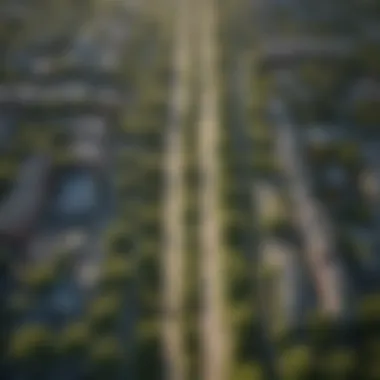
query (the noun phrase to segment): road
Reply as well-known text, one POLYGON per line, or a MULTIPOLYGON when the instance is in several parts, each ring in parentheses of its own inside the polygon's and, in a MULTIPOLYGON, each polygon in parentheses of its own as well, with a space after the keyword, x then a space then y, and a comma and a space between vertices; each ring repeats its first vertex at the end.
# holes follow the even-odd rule
POLYGON ((184 183, 184 154, 185 150, 184 141, 184 134, 189 111, 191 67, 192 67, 190 43, 190 26, 191 8, 188 0, 179 0, 177 4, 178 8, 178 14, 175 29, 174 66, 175 77, 172 92, 169 120, 166 135, 164 164, 165 176, 163 228, 163 254, 162 258, 163 284, 163 335, 165 370, 165 379, 172 380, 182 380, 186 377, 183 327, 184 275, 185 248, 184 243, 184 196, 185 192, 184 183))
POLYGON ((277 153, 280 158, 289 181, 289 193, 292 197, 294 205, 295 220, 304 242, 306 258, 314 283, 322 309, 326 313, 333 316, 341 315, 344 305, 344 281, 341 267, 335 248, 335 243, 331 224, 321 207, 312 196, 308 179, 310 178, 304 166, 300 149, 300 144, 297 140, 296 132, 287 115, 285 107, 281 102, 273 103, 272 112, 277 120, 277 153))
POLYGON ((213 0, 207 0, 202 2, 197 2, 198 8, 199 31, 200 83, 200 111, 198 127, 199 167, 201 180, 199 206, 200 223, 199 227, 200 249, 199 263, 200 267, 202 298, 202 306, 200 319, 201 341, 201 378, 205 380, 215 379, 222 380, 227 379, 229 375, 227 326, 224 322, 225 310, 223 290, 222 244, 219 208, 220 204, 220 172, 218 150, 220 120, 218 97, 218 73, 217 6, 213 0))

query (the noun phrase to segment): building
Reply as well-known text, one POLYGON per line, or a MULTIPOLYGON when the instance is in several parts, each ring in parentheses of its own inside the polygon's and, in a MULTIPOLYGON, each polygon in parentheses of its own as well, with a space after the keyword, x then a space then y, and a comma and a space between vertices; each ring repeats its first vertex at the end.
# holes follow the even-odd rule
POLYGON ((48 188, 51 166, 51 162, 49 158, 42 156, 34 156, 26 160, 22 166, 13 189, 9 195, 0 206, 0 236, 10 241, 27 238, 34 227, 43 207, 48 188))
POLYGON ((306 60, 314 59, 331 61, 332 60, 343 60, 352 58, 355 53, 355 43, 353 39, 349 38, 328 38, 309 36, 302 36, 300 37, 290 37, 286 38, 278 37, 270 37, 264 38, 261 42, 260 51, 259 55, 262 68, 271 68, 293 66, 301 63, 306 60))
POLYGON ((69 150, 79 164, 83 164, 96 167, 103 167, 106 161, 105 152, 106 154, 106 136, 107 128, 106 119, 97 116, 93 116, 84 116, 74 119, 70 124, 72 140, 69 150))

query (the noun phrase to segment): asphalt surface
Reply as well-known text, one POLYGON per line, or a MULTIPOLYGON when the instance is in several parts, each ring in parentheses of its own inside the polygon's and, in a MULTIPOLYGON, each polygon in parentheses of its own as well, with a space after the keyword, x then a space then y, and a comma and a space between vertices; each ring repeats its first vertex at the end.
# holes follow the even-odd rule
POLYGON ((199 228, 200 250, 199 262, 200 268, 202 295, 202 306, 200 318, 201 344, 201 379, 213 379, 223 380, 228 378, 229 366, 228 356, 229 347, 227 326, 224 320, 225 310, 223 284, 224 280, 222 263, 221 216, 219 212, 220 200, 220 170, 218 152, 218 143, 220 136, 220 113, 218 101, 219 90, 218 85, 218 34, 217 29, 218 9, 214 0, 208 0, 201 3, 197 2, 199 22, 200 92, 200 110, 198 126, 198 158, 201 183, 199 191, 199 213, 200 219, 199 228))
POLYGON ((306 251, 306 259, 308 263, 310 272, 314 279, 316 289, 321 307, 329 315, 337 316, 342 313, 344 306, 344 291, 345 281, 343 277, 342 268, 338 254, 335 250, 335 244, 332 225, 322 208, 311 195, 310 178, 304 166, 300 149, 301 147, 295 129, 286 113, 285 108, 281 102, 275 102, 272 111, 277 121, 277 155, 281 158, 289 183, 289 193, 293 199, 295 219, 302 236, 306 251))
POLYGON ((190 83, 192 64, 192 55, 190 43, 190 26, 191 8, 188 0, 180 0, 177 9, 178 14, 174 32, 176 36, 173 61, 175 77, 172 89, 169 119, 166 133, 164 167, 165 173, 165 181, 163 214, 163 224, 164 232, 162 256, 163 283, 163 341, 165 364, 165 378, 169 380, 184 380, 186 376, 185 362, 183 320, 185 264, 184 225, 184 201, 185 189, 184 172, 185 168, 184 161, 184 136, 190 101, 190 83))

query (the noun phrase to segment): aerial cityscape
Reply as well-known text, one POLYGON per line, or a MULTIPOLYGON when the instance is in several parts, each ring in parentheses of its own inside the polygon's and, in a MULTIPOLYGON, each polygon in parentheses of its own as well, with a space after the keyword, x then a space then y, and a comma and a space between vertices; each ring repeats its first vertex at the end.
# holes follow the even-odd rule
POLYGON ((380 0, 0 0, 0 337, 0 379, 9 380, 380 380, 380 0))

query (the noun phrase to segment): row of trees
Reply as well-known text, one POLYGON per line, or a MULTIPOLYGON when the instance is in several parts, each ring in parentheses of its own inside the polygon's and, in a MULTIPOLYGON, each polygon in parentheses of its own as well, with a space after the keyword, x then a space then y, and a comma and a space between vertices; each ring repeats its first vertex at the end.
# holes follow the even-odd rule
POLYGON ((124 167, 124 173, 120 179, 120 194, 130 205, 128 218, 135 218, 133 225, 134 236, 136 247, 136 299, 138 311, 138 316, 134 338, 132 359, 138 377, 142 379, 161 379, 163 372, 160 339, 161 302, 160 289, 160 256, 161 216, 160 197, 162 189, 162 146, 164 130, 167 121, 168 97, 170 70, 169 41, 162 40, 162 35, 157 35, 154 40, 155 45, 142 50, 142 62, 138 65, 146 65, 144 75, 136 79, 136 92, 133 106, 126 117, 119 133, 120 140, 134 144, 132 154, 122 152, 124 167))
POLYGON ((136 356, 138 373, 141 378, 152 379, 161 379, 163 372, 162 350, 160 342, 161 334, 160 324, 161 320, 161 297, 160 293, 161 287, 160 272, 161 212, 160 197, 162 189, 162 149, 162 145, 168 105, 168 83, 160 77, 163 69, 169 66, 169 58, 163 51, 164 59, 159 52, 152 67, 151 80, 144 85, 141 90, 142 100, 138 110, 138 114, 149 119, 146 124, 140 124, 141 140, 144 154, 141 164, 141 170, 143 174, 141 185, 140 194, 143 204, 139 211, 139 218, 141 223, 140 238, 139 242, 141 253, 138 275, 140 318, 138 322, 138 333, 136 345, 136 356))
POLYGON ((273 163, 265 157, 258 161, 254 156, 254 146, 252 142, 252 132, 255 128, 251 126, 250 99, 245 98, 246 94, 241 93, 236 82, 240 81, 237 63, 243 56, 240 45, 248 41, 242 42, 241 38, 247 31, 237 15, 244 14, 244 10, 249 9, 249 3, 243 2, 225 4, 221 8, 226 17, 222 17, 220 29, 223 37, 229 43, 224 45, 221 54, 221 97, 222 123, 221 128, 220 155, 222 166, 222 222, 225 248, 224 265, 226 272, 226 292, 228 303, 226 317, 230 330, 232 354, 232 365, 230 378, 236 380, 260 379, 264 378, 265 368, 262 346, 262 336, 260 332, 260 322, 257 314, 259 307, 256 295, 257 248, 257 233, 254 221, 254 209, 252 205, 252 188, 255 172, 270 172, 273 163), (229 7, 233 9, 233 13, 229 12, 229 7))

